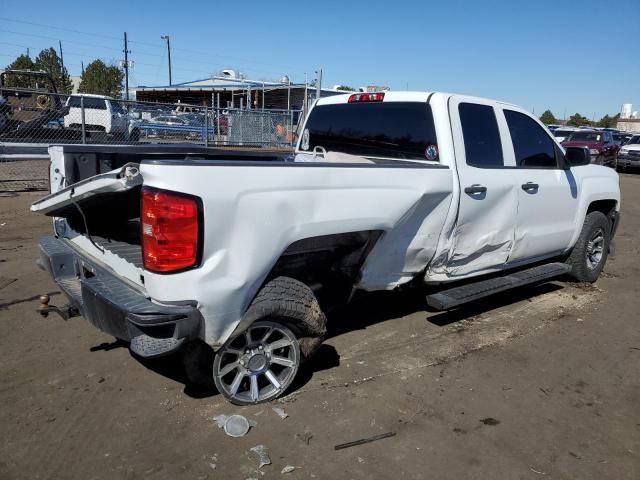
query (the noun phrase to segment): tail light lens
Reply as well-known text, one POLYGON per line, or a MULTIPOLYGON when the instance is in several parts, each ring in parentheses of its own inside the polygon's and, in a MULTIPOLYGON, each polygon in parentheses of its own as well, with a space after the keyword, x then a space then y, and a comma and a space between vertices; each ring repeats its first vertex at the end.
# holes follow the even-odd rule
POLYGON ((141 232, 143 252, 143 260, 145 269, 153 272, 162 273, 176 272, 196 266, 200 260, 201 240, 201 234, 202 230, 200 200, 196 197, 144 187, 142 191, 141 224, 141 232))

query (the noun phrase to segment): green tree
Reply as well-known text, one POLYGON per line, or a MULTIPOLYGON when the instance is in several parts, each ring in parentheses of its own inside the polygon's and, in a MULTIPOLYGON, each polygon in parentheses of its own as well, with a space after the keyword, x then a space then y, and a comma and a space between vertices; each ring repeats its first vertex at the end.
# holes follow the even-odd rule
MULTIPOLYGON (((10 74, 5 77, 7 87, 22 88, 36 88, 36 83, 34 77, 10 74)), ((35 64, 29 56, 23 54, 18 57, 10 64, 6 68, 6 70, 27 70, 32 71, 36 69, 35 64)))
POLYGON ((92 61, 86 68, 81 78, 79 89, 79 93, 87 93, 105 95, 116 97, 120 97, 122 91, 124 75, 121 69, 114 65, 107 65, 100 59, 92 61))
POLYGON ((547 110, 539 117, 541 122, 547 125, 552 124, 556 124, 557 120, 550 110, 547 110))
POLYGON ((620 117, 620 114, 616 114, 616 115, 612 117, 607 114, 601 118, 597 123, 596 125, 599 127, 608 128, 615 128, 620 117))
POLYGON ((348 92, 355 91, 355 89, 354 88, 346 85, 340 85, 336 87, 336 90, 345 91, 350 91, 348 92))
POLYGON ((577 127, 590 125, 591 123, 588 118, 578 113, 575 113, 575 114, 571 116, 567 122, 567 125, 577 127))
POLYGON ((59 93, 71 93, 72 89, 72 84, 66 67, 63 67, 59 56, 54 48, 49 48, 41 51, 35 61, 35 69, 47 72, 52 78, 59 93))

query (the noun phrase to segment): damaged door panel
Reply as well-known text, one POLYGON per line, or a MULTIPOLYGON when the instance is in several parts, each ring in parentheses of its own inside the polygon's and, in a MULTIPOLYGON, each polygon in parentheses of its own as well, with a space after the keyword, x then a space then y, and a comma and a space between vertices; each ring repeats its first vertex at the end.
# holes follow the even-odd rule
POLYGON ((502 267, 507 261, 513 247, 518 203, 518 197, 510 158, 505 155, 500 125, 493 106, 490 102, 484 102, 474 99, 472 103, 463 98, 450 100, 449 105, 460 194, 457 219, 452 234, 451 247, 447 253, 446 268, 448 275, 454 278, 502 267))

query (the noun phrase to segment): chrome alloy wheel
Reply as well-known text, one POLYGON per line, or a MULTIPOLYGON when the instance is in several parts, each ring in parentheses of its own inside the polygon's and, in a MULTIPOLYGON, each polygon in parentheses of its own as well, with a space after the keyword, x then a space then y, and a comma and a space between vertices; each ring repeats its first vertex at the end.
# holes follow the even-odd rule
POLYGON ((267 401, 275 398, 287 389, 296 375, 300 362, 299 344, 295 336, 287 327, 273 321, 257 321, 244 332, 235 336, 216 352, 214 363, 214 380, 220 392, 234 404, 252 404, 267 401))
POLYGON ((599 265, 603 257, 605 241, 604 232, 601 228, 597 228, 593 233, 587 244, 586 253, 586 259, 587 267, 592 270, 596 269, 599 265))

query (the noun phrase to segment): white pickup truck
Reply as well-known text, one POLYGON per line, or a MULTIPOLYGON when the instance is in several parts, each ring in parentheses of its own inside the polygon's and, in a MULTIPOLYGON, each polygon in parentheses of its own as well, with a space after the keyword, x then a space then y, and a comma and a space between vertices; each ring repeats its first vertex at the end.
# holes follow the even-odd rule
POLYGON ((372 291, 424 285, 429 306, 446 310, 481 297, 566 274, 579 281, 594 282, 603 268, 619 219, 620 199, 618 175, 611 169, 591 164, 588 149, 562 147, 537 119, 517 106, 485 99, 440 93, 380 92, 336 96, 318 101, 305 120, 295 153, 283 153, 176 147, 108 147, 76 146, 51 148, 51 195, 34 203, 31 209, 54 217, 54 235, 40 240, 41 261, 71 301, 63 310, 48 304, 48 297, 41 298, 40 313, 80 314, 102 331, 129 342, 131 350, 141 357, 154 357, 182 350, 190 379, 212 381, 233 404, 266 402, 282 394, 291 384, 301 362, 318 348, 326 332, 326 305, 331 301, 347 301, 356 290, 372 291))

